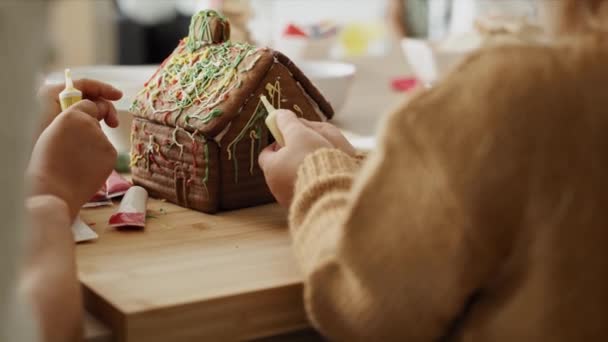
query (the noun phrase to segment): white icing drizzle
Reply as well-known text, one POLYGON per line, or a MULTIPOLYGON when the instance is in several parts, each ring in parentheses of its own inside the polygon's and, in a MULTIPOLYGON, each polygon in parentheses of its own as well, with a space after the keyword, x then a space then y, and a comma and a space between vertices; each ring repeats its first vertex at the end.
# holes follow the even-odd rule
POLYGON ((227 133, 230 129, 232 122, 229 122, 226 126, 220 133, 215 136, 214 140, 221 146, 221 141, 222 139, 227 133))

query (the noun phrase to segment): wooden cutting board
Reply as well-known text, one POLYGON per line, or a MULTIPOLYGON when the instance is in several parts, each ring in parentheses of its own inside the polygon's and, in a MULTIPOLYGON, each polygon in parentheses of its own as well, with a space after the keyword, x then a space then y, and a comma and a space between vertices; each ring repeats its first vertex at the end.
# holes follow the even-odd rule
POLYGON ((76 246, 79 275, 84 291, 86 307, 95 316, 110 327, 118 341, 202 341, 243 340, 274 335, 303 328, 308 325, 303 308, 301 278, 291 253, 285 211, 276 205, 271 205, 213 215, 202 214, 151 198, 148 203, 148 217, 145 230, 119 231, 107 227, 108 218, 118 206, 83 210, 80 217, 100 235, 98 240, 76 246))

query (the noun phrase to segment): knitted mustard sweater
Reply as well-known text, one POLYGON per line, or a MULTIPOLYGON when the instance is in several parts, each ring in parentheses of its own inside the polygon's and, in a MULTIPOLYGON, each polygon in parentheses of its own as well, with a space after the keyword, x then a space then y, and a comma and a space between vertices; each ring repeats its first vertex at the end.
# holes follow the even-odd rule
POLYGON ((305 303, 312 323, 328 338, 339 341, 426 341, 442 339, 467 341, 608 341, 608 38, 589 36, 550 46, 506 46, 485 50, 471 57, 437 87, 420 94, 389 116, 381 135, 379 147, 363 165, 338 150, 320 150, 309 156, 300 168, 289 222, 296 256, 305 277, 305 303))

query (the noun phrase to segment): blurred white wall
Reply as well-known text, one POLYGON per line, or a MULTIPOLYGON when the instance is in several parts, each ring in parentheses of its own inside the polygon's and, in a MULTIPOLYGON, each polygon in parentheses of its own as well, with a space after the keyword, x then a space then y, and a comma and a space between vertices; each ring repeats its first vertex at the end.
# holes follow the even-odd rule
POLYGON ((81 1, 71 0, 55 0, 49 2, 49 38, 51 46, 53 59, 51 63, 53 68, 62 68, 68 66, 72 66, 96 64, 111 64, 115 62, 115 49, 116 29, 114 20, 115 16, 114 3, 110 0, 81 1))

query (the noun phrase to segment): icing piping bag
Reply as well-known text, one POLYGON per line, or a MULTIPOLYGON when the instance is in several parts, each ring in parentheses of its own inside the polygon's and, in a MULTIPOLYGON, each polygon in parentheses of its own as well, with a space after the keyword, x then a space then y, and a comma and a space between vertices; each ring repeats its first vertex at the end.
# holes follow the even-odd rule
POLYGON ((68 108, 72 105, 82 100, 82 92, 74 87, 71 75, 70 69, 65 69, 65 80, 66 88, 59 94, 59 98, 62 110, 66 110, 68 108))
POLYGON ((139 186, 133 186, 127 191, 122 200, 119 207, 118 212, 111 216, 109 220, 109 226, 114 228, 125 227, 135 227, 144 228, 145 224, 146 206, 148 195, 147 191, 143 188, 139 186))
POLYGON ((268 100, 265 95, 261 95, 261 100, 267 110, 268 114, 265 120, 266 125, 278 144, 282 147, 285 146, 284 138, 276 123, 276 115, 277 111, 268 100))

